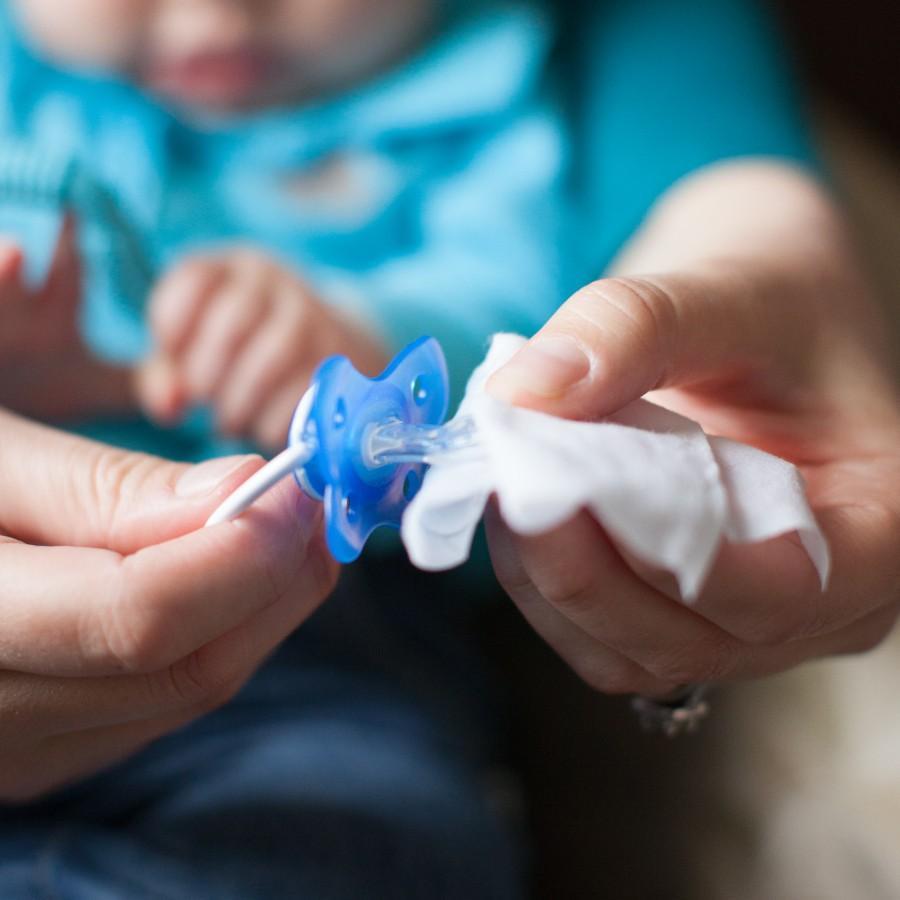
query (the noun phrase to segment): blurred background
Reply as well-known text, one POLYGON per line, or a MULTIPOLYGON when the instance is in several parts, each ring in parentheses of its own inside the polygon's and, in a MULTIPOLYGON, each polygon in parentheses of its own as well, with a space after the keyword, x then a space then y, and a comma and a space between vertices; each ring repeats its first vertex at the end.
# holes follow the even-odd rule
POLYGON ((885 148, 893 152, 895 163, 900 159, 900 105, 897 101, 897 90, 900 83, 900 29, 897 22, 898 6, 891 0, 856 0, 852 5, 853 19, 850 27, 847 4, 823 3, 819 0, 774 0, 774 6, 791 38, 797 56, 813 87, 883 142, 885 148))
POLYGON ((858 231, 860 244, 892 316, 900 338, 900 30, 897 3, 890 0, 855 0, 851 5, 813 0, 769 0, 780 16, 808 86, 823 149, 844 202, 858 231))

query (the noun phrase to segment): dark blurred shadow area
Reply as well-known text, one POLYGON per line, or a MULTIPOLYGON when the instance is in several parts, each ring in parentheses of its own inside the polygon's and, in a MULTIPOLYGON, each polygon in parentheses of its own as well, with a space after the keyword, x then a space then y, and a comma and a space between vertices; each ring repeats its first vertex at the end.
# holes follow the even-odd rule
POLYGON ((897 86, 900 81, 900 53, 898 49, 897 4, 888 0, 861 0, 852 4, 824 3, 813 0, 772 0, 786 27, 800 62, 812 84, 840 106, 841 110, 879 137, 896 161, 900 160, 900 106, 897 102, 897 86))
POLYGON ((814 102, 821 149, 855 229, 861 250, 893 320, 896 334, 900 340, 900 137, 900 104, 897 100, 900 69, 900 31, 897 26, 898 5, 887 0, 860 0, 851 6, 810 0, 770 0, 780 17, 814 102))

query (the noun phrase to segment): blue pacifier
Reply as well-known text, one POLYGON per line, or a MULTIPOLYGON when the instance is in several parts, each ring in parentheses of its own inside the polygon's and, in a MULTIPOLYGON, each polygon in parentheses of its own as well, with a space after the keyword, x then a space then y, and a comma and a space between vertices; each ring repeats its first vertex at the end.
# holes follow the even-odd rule
POLYGON ((381 375, 371 379, 361 375, 345 357, 332 357, 320 365, 311 387, 298 406, 290 431, 288 448, 239 488, 206 523, 212 525, 237 517, 280 480, 293 473, 305 493, 324 504, 327 542, 335 558, 343 564, 357 559, 373 531, 380 526, 399 527, 403 513, 421 485, 427 465, 439 455, 475 446, 476 438, 470 421, 443 425, 448 406, 449 386, 445 357, 437 340, 423 337, 402 351, 381 375))
POLYGON ((289 439, 290 446, 315 441, 316 452, 297 475, 298 482, 310 496, 324 502, 329 546, 336 559, 344 563, 357 559, 371 533, 381 525, 399 527, 403 511, 420 486, 425 468, 424 464, 408 463, 374 466, 366 451, 374 429, 388 422, 427 427, 442 424, 448 408, 448 378, 444 355, 436 340, 424 337, 403 351, 380 376, 372 380, 360 374, 345 357, 334 357, 322 363, 315 377, 311 410, 307 416, 301 407, 295 415, 289 439))

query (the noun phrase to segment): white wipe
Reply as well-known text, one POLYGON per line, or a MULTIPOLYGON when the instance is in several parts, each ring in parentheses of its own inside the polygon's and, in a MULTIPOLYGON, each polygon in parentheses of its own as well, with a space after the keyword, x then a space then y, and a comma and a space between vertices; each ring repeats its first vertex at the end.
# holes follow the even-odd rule
POLYGON ((601 423, 574 422, 511 406, 485 394, 485 381, 525 343, 522 337, 498 334, 484 363, 474 372, 457 416, 471 416, 476 422, 482 452, 477 460, 446 457, 428 472, 421 490, 403 516, 402 538, 413 563, 427 570, 449 569, 465 562, 489 497, 495 493, 505 522, 520 535, 538 535, 565 523, 583 509, 590 511, 624 552, 676 576, 685 600, 697 597, 722 541, 756 542, 797 531, 824 585, 829 573, 829 549, 808 505, 800 474, 792 464, 754 448, 719 438, 708 438, 697 423, 646 401, 637 401, 601 423))

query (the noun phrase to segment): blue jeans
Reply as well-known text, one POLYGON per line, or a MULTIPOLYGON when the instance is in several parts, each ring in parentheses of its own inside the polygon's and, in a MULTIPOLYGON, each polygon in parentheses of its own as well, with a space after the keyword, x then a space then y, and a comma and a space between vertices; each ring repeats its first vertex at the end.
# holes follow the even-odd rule
POLYGON ((442 581, 391 565, 350 570, 337 594, 284 646, 231 704, 108 771, 26 809, 0 810, 0 899, 5 900, 141 900, 306 898, 316 900, 403 898, 502 900, 521 896, 520 855, 512 831, 490 805, 483 778, 492 755, 496 710, 489 679, 467 635, 460 598, 442 581))

